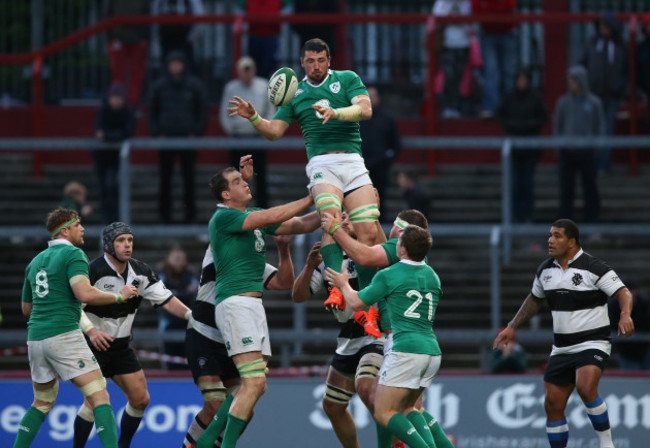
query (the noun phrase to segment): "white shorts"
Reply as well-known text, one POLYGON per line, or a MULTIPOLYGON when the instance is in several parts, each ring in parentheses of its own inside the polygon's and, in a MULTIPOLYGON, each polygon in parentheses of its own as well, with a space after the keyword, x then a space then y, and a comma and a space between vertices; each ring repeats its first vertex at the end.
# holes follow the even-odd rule
POLYGON ((417 389, 429 387, 432 383, 440 367, 441 361, 441 355, 435 355, 417 354, 391 351, 385 358, 381 369, 379 373, 379 384, 387 386, 413 389, 417 389))
POLYGON ((46 383, 56 378, 58 374, 64 382, 89 372, 98 370, 99 366, 83 335, 82 331, 78 329, 38 341, 27 341, 29 361, 32 381, 39 383, 46 383))
POLYGON ((309 189, 318 184, 326 184, 334 186, 344 193, 346 193, 366 185, 373 185, 363 159, 358 153, 336 153, 334 154, 325 154, 312 157, 306 167, 306 173, 310 181, 307 188, 309 189))
POLYGON ((224 300, 217 305, 215 311, 215 317, 216 323, 223 337, 230 358, 238 354, 259 351, 266 356, 271 356, 271 351, 267 321, 265 312, 261 298, 235 295, 224 300))
POLYGON ((393 345, 393 334, 392 332, 387 334, 383 349, 384 357, 385 357, 390 353, 391 353, 393 345))

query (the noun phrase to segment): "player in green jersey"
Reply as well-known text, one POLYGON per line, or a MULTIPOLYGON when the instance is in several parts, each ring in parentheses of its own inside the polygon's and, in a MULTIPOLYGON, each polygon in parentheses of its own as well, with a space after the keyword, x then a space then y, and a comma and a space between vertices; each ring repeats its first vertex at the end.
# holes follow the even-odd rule
MULTIPOLYGON (((293 120, 298 121, 305 139, 309 162, 306 168, 311 193, 317 210, 321 215, 326 212, 332 214, 340 227, 342 207, 347 212, 360 242, 369 245, 375 244, 379 211, 373 186, 361 154, 361 140, 358 121, 371 119, 372 107, 366 88, 358 75, 351 71, 330 70, 331 57, 328 45, 321 39, 316 38, 308 41, 302 47, 300 60, 306 76, 299 84, 294 98, 286 105, 281 107, 271 120, 260 117, 252 103, 235 96, 230 102, 230 116, 240 116, 248 119, 260 134, 270 140, 276 140, 283 136, 293 120)), ((325 265, 341 272, 343 257, 341 249, 327 232, 322 232, 321 251, 325 265)), ((338 290, 334 290, 326 302, 327 307, 332 304, 342 306, 343 299, 338 290)), ((359 277, 371 279, 374 271, 357 266, 359 277)), ((370 326, 366 325, 368 332, 376 336, 380 335, 374 323, 370 326)))
POLYGON ((294 216, 313 204, 311 196, 283 205, 264 210, 246 208, 252 197, 248 185, 240 172, 230 167, 213 176, 210 183, 212 193, 220 202, 209 224, 210 240, 215 267, 215 321, 223 337, 228 354, 236 365, 241 379, 241 386, 234 396, 230 394, 220 406, 229 411, 226 419, 221 418, 223 413, 219 411, 203 434, 197 441, 197 448, 211 447, 225 425, 222 448, 231 448, 236 446, 237 439, 252 416, 254 406, 266 389, 266 364, 271 354, 268 328, 262 300, 263 279, 266 247, 265 236, 269 234, 274 235, 308 233, 317 229, 319 224, 318 214, 314 212, 301 217, 294 216))
POLYGON ((136 287, 127 284, 116 294, 101 291, 91 286, 88 275, 88 259, 79 246, 83 245, 84 228, 76 211, 67 209, 56 209, 47 216, 46 226, 52 237, 47 248, 33 259, 26 269, 22 297, 22 312, 28 318, 28 355, 34 391, 34 401, 21 420, 14 448, 24 448, 30 446, 46 416, 54 405, 58 392, 58 375, 63 380, 71 380, 81 391, 92 406, 98 434, 104 447, 117 448, 117 432, 115 419, 106 388, 106 381, 102 375, 96 360, 86 343, 80 328, 81 302, 98 305, 120 302, 138 294, 136 287))
POLYGON ((442 292, 438 275, 423 261, 432 244, 431 234, 425 229, 410 225, 405 227, 398 240, 396 248, 400 262, 377 273, 369 286, 358 292, 353 290, 348 281, 347 273, 338 273, 328 267, 326 274, 329 280, 341 290, 348 305, 357 310, 385 299, 391 316, 394 342, 391 352, 386 357, 379 375, 379 383, 376 393, 374 418, 412 448, 427 448, 436 446, 424 416, 415 407, 416 402, 426 388, 431 385, 440 365, 441 353, 432 326, 436 308, 442 292))

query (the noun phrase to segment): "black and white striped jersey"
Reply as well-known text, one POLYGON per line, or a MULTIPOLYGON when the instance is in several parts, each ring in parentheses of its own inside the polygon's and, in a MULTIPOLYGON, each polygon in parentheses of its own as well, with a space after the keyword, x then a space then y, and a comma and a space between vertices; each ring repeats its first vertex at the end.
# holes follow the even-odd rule
MULTIPOLYGON (((202 269, 200 279, 200 284, 196 299, 193 305, 191 322, 192 328, 205 337, 217 342, 224 343, 215 321, 215 289, 216 273, 211 246, 209 245, 206 251, 202 264, 202 269)), ((277 272, 277 268, 267 263, 266 262, 263 278, 263 284, 266 289, 269 282, 277 272)))
MULTIPOLYGON (((373 343, 381 345, 385 342, 384 335, 380 338, 376 338, 365 333, 364 328, 353 319, 355 311, 350 306, 346 306, 345 310, 333 310, 332 312, 338 323, 340 331, 337 337, 337 344, 336 353, 340 355, 354 355, 362 348, 373 343)), ((330 286, 329 282, 324 278, 325 265, 322 261, 314 271, 310 283, 310 290, 312 295, 320 291, 325 290, 330 286)), ((358 291, 359 287, 356 269, 354 261, 344 253, 344 260, 343 264, 347 269, 350 284, 353 289, 358 291)))
POLYGON ((123 338, 130 337, 133 323, 137 310, 143 299, 148 300, 156 307, 166 304, 173 296, 172 292, 167 288, 152 269, 147 264, 131 258, 127 264, 127 270, 124 277, 119 273, 105 255, 91 261, 89 268, 89 278, 92 285, 100 290, 117 294, 125 284, 132 284, 136 276, 145 276, 148 282, 145 289, 141 291, 141 295, 118 304, 102 305, 85 305, 84 310, 94 327, 116 338, 123 338))
POLYGON ((553 319, 554 343, 551 355, 576 353, 588 349, 597 349, 610 354, 611 348, 611 331, 607 307, 608 297, 612 296, 625 286, 613 269, 604 262, 592 256, 581 249, 569 263, 566 272, 553 257, 543 262, 537 270, 531 293, 534 297, 547 300, 553 319))

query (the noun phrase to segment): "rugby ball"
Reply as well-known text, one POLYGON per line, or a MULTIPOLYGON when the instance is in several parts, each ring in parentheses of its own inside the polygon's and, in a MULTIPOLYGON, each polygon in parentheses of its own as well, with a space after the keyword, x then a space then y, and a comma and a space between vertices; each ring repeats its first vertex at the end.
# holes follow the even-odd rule
POLYGON ((282 106, 288 104, 293 98, 297 90, 298 84, 298 80, 294 71, 291 68, 285 67, 276 71, 271 77, 268 84, 267 94, 270 102, 276 106, 282 106))

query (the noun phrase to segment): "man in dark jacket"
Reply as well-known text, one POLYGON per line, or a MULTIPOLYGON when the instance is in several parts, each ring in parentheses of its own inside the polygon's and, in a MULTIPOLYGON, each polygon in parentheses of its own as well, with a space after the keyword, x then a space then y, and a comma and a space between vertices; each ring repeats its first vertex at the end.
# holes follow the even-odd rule
MULTIPOLYGON (((207 111, 206 92, 203 83, 185 70, 185 55, 181 52, 171 52, 167 58, 167 72, 153 85, 148 107, 148 119, 151 135, 159 137, 196 137, 203 134, 207 125, 207 111)), ((184 186, 185 222, 194 222, 196 215, 194 188, 194 171, 196 150, 159 150, 160 168, 160 187, 159 206, 160 218, 163 223, 171 222, 172 208, 171 183, 174 161, 177 155, 180 159, 184 186)))
MULTIPOLYGON (((553 121, 554 135, 563 136, 596 136, 605 134, 605 122, 602 105, 598 97, 590 92, 587 72, 583 66, 574 66, 569 69, 567 78, 568 92, 558 100, 553 121)), ((585 221, 590 222, 598 221, 600 210, 600 200, 597 181, 596 154, 595 150, 585 149, 560 149, 559 154, 560 184, 560 217, 573 219, 573 205, 575 194, 575 177, 577 173, 581 173, 583 192, 585 221)))
MULTIPOLYGON (((126 103, 127 92, 125 86, 115 82, 109 89, 108 96, 97 111, 94 129, 96 138, 107 143, 119 143, 134 135, 136 123, 135 110, 126 103)), ((96 175, 98 180, 103 222, 108 223, 118 220, 118 208, 117 204, 118 196, 119 145, 115 145, 115 149, 105 149, 92 151, 96 175)))
POLYGON ((371 119, 359 122, 362 141, 361 147, 364 160, 373 184, 377 188, 380 199, 381 215, 381 221, 388 221, 384 204, 388 187, 390 182, 389 175, 391 167, 401 150, 400 136, 395 119, 390 114, 381 104, 379 93, 375 87, 370 86, 367 90, 373 107, 373 115, 371 119))
MULTIPOLYGON (((597 32, 586 47, 580 63, 587 69, 589 84, 592 92, 601 99, 605 118, 605 135, 613 135, 615 131, 616 117, 620 100, 623 96, 628 82, 628 75, 627 71, 628 65, 626 48, 621 35, 620 25, 616 20, 614 13, 608 12, 601 14, 596 22, 597 32)), ((609 171, 611 164, 611 148, 606 148, 598 151, 598 170, 609 171)))
MULTIPOLYGON (((521 68, 517 73, 515 80, 515 89, 507 93, 503 98, 497 110, 496 118, 508 136, 530 136, 539 135, 548 118, 548 113, 541 94, 537 89, 532 88, 529 71, 521 68)), ((540 149, 519 149, 512 152, 512 171, 513 215, 516 222, 532 222, 534 213, 534 170, 541 153, 540 149)))

